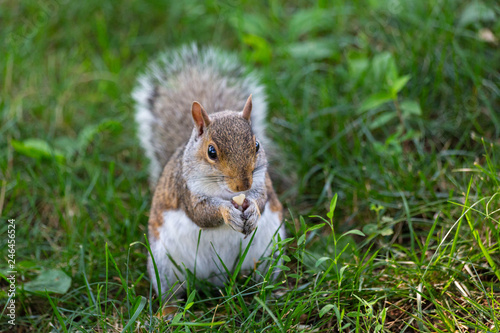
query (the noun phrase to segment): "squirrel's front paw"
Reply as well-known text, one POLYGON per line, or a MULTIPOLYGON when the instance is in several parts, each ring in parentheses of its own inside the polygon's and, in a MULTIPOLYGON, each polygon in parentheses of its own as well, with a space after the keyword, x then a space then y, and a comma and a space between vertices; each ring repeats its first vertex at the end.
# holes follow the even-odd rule
POLYGON ((221 213, 223 217, 225 224, 229 225, 231 228, 238 232, 243 233, 244 233, 244 229, 246 220, 244 218, 243 220, 242 212, 236 208, 231 204, 220 208, 221 213))
POLYGON ((242 216, 245 221, 243 232, 247 237, 249 235, 256 229, 258 220, 261 216, 259 208, 255 200, 248 200, 250 201, 244 200, 247 201, 247 208, 242 212, 242 216))
POLYGON ((242 233, 247 236, 256 228, 258 219, 260 218, 260 211, 255 201, 253 200, 245 200, 245 203, 243 205, 245 209, 243 212, 232 204, 221 208, 221 212, 225 223, 230 226, 236 231, 242 233))

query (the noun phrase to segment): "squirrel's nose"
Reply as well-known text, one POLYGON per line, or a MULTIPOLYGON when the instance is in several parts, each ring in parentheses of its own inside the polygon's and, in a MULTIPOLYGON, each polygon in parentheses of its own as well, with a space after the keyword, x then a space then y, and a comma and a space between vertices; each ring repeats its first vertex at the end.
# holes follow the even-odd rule
POLYGON ((252 179, 250 178, 243 178, 245 179, 241 179, 236 185, 236 191, 238 192, 245 191, 251 188, 252 183, 252 179))

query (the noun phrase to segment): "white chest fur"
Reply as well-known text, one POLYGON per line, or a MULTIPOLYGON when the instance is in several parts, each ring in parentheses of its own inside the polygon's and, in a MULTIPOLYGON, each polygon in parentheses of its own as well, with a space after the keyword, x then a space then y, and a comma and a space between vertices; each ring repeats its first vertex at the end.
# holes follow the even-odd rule
MULTIPOLYGON (((159 238, 151 243, 151 248, 160 277, 162 293, 166 293, 176 281, 183 282, 185 278, 185 272, 177 270, 177 267, 195 272, 198 279, 208 279, 216 285, 222 285, 226 278, 225 270, 221 262, 230 270, 234 268, 240 254, 244 252, 251 238, 251 234, 245 239, 243 234, 237 232, 225 225, 218 228, 202 229, 189 219, 183 211, 177 210, 173 211, 165 211, 163 215, 164 223, 159 229, 159 238), (173 259, 177 265, 172 264, 173 259)), ((272 242, 277 230, 283 240, 285 236, 284 231, 278 212, 273 212, 267 203, 264 212, 258 222, 258 227, 242 266, 242 270, 249 270, 254 268, 255 263, 263 256, 268 256, 274 252, 272 242)), ((148 269, 155 289, 158 294, 154 269, 150 257, 148 263, 148 269)), ((262 264, 260 269, 267 269, 262 264)), ((183 290, 182 286, 177 293, 183 290)))

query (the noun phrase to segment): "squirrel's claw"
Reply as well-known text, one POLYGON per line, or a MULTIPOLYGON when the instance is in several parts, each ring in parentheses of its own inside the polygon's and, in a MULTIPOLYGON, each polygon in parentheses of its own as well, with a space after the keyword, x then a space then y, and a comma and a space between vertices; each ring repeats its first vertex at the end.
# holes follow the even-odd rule
POLYGON ((234 230, 241 233, 245 233, 244 232, 245 221, 242 216, 242 212, 235 207, 233 203, 230 203, 232 204, 225 207, 221 207, 220 210, 222 216, 225 224, 229 226, 234 230))
POLYGON ((258 221, 261 215, 260 212, 259 208, 256 201, 252 199, 250 199, 246 204, 247 206, 245 210, 242 214, 242 216, 245 221, 244 230, 245 238, 249 235, 256 229, 258 221))
POLYGON ((245 212, 246 210, 250 205, 250 201, 248 199, 244 199, 244 200, 241 205, 236 202, 233 200, 231 200, 231 202, 235 208, 242 212, 245 212))

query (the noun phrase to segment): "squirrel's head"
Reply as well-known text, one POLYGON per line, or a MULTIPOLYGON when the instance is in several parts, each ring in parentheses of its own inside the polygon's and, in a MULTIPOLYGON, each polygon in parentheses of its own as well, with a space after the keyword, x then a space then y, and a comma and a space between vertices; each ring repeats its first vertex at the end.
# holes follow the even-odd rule
POLYGON ((185 168, 192 169, 183 171, 190 174, 187 177, 189 186, 191 190, 205 195, 231 198, 235 193, 248 191, 254 186, 264 186, 267 162, 264 150, 252 131, 250 119, 252 108, 252 101, 250 95, 242 112, 226 111, 214 113, 209 116, 200 103, 196 102, 192 103, 192 117, 194 121, 194 130, 188 145, 189 154, 185 154, 185 168))

